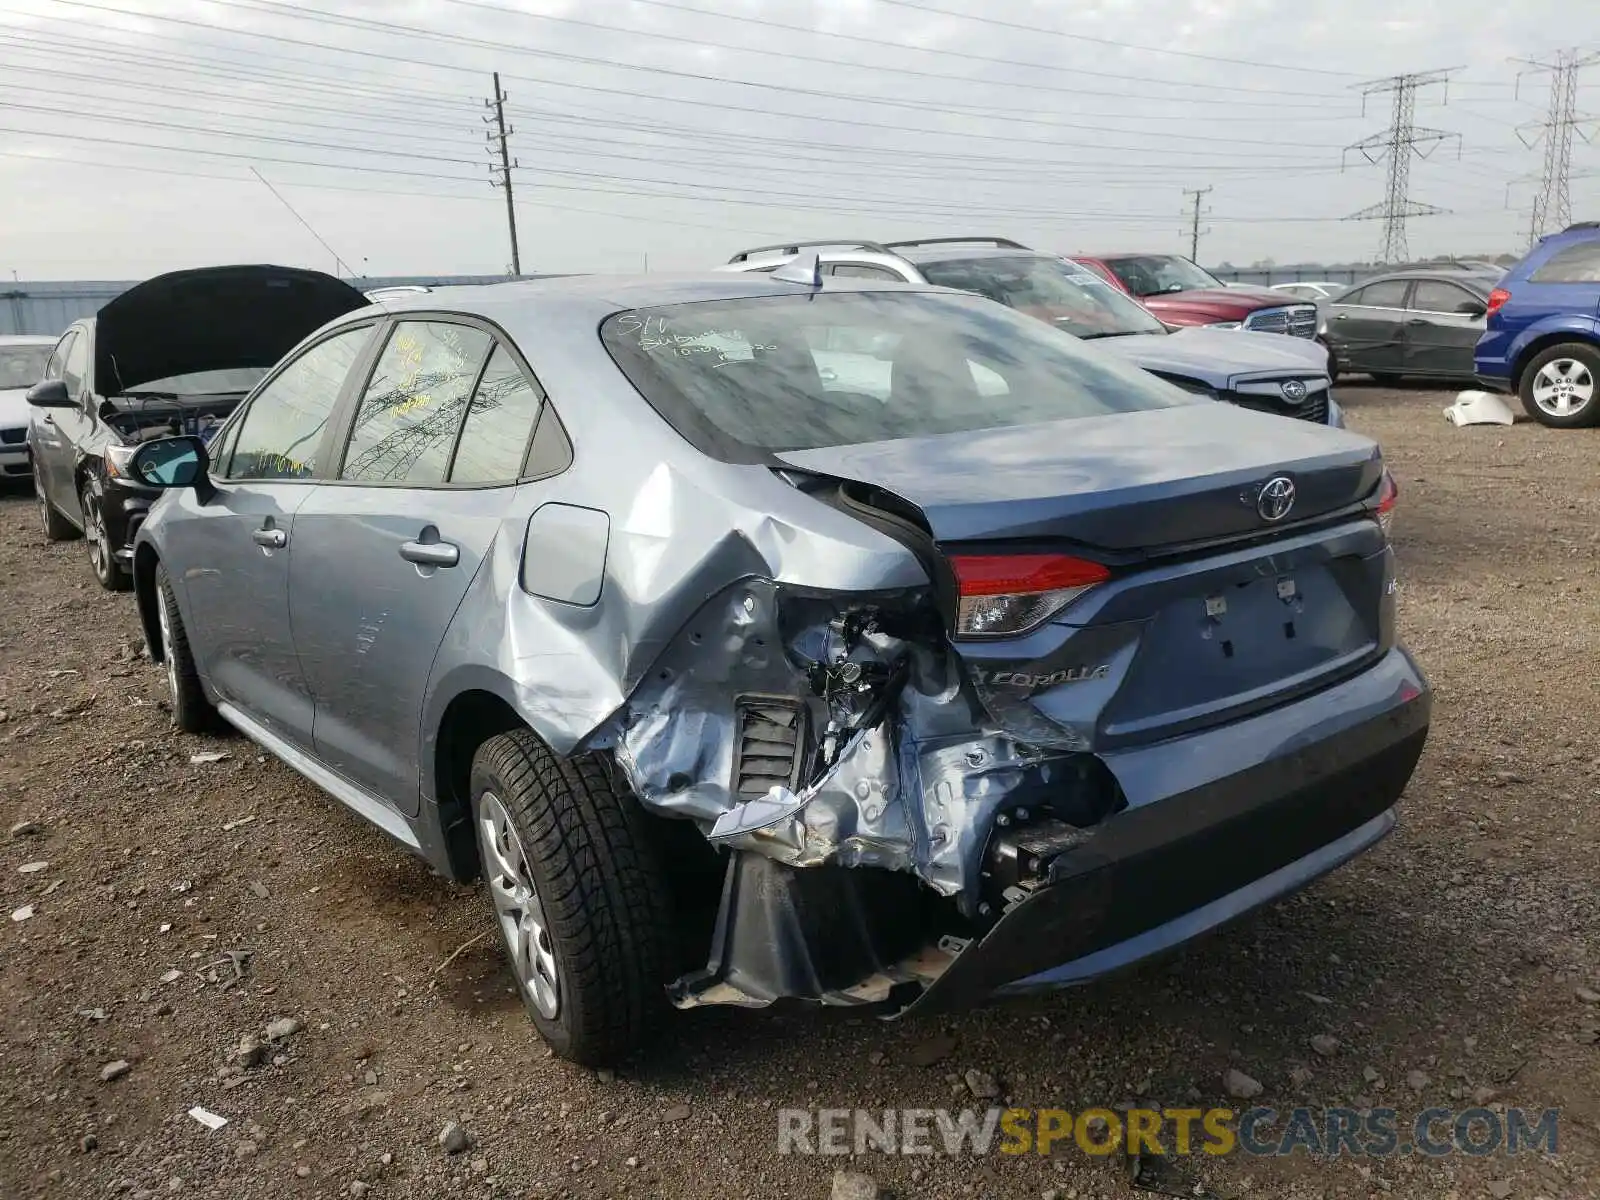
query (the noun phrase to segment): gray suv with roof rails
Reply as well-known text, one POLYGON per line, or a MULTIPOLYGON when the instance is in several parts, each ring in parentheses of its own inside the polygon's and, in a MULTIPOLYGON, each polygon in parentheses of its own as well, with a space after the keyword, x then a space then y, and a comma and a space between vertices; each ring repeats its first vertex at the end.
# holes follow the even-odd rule
MULTIPOLYGON (((993 237, 945 237, 888 242, 848 239, 788 242, 740 250, 719 271, 770 272, 814 249, 825 275, 946 286, 977 294, 1044 321, 1152 373, 1186 391, 1249 408, 1343 428, 1343 413, 1334 399, 1325 350, 1315 342, 1250 331, 1167 327, 1138 301, 1111 286, 1091 270, 1063 256, 1036 251, 1010 239, 993 237)), ((859 360, 850 364, 863 385, 883 368, 859 360)), ((878 391, 887 380, 875 380, 878 391)))

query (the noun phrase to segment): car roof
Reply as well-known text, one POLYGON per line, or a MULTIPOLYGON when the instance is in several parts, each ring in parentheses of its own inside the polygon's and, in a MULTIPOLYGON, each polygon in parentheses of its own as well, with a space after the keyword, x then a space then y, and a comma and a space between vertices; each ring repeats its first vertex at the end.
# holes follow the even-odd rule
POLYGON ((1359 280, 1349 287, 1354 288, 1377 282, 1420 280, 1458 283, 1467 282, 1487 282, 1491 285, 1499 276, 1488 272, 1430 269, 1409 269, 1391 272, 1359 280))
MULTIPOLYGON (((758 271, 737 272, 707 271, 698 273, 635 275, 579 275, 490 284, 445 286, 383 297, 381 302, 346 315, 341 321, 370 318, 374 308, 393 313, 412 311, 454 311, 494 318, 498 316, 535 318, 542 314, 561 315, 567 324, 574 318, 596 322, 616 312, 639 308, 785 294, 804 294, 815 289, 758 271)), ((830 292, 888 290, 949 291, 929 285, 824 277, 823 290, 830 292)))
POLYGON ((53 346, 59 339, 59 335, 33 335, 22 334, 18 335, 0 335, 0 347, 9 346, 53 346))

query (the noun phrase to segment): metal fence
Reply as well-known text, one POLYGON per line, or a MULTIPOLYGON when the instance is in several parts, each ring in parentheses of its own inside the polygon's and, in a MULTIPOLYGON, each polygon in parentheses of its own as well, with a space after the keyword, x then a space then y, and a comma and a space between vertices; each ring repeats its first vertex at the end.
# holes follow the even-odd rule
MULTIPOLYGON (((13 334, 58 335, 75 320, 95 313, 108 302, 135 285, 135 281, 23 281, 0 284, 0 335, 13 334)), ((359 290, 408 285, 448 286, 497 283, 509 280, 511 276, 440 276, 375 277, 349 280, 359 290)))

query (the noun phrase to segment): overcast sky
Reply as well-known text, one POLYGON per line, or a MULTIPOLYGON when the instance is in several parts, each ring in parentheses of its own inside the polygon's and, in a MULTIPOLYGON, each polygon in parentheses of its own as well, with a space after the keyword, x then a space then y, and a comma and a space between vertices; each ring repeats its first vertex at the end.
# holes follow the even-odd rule
MULTIPOLYGON (((0 0, 0 278, 131 279, 186 266, 261 260, 376 275, 504 272, 510 263, 503 193, 491 188, 483 119, 495 69, 507 91, 523 271, 688 270, 721 262, 747 245, 789 237, 892 237, 983 232, 1062 252, 1127 249, 1188 252, 1184 188, 1209 187, 1199 257, 1205 264, 1372 258, 1380 224, 1338 219, 1383 199, 1385 166, 1341 148, 1387 128, 1394 96, 1362 96, 1362 82, 1397 73, 1461 68, 1417 95, 1416 124, 1461 134, 1411 163, 1411 198, 1452 211, 1408 223, 1412 256, 1521 250, 1544 153, 1519 141, 1518 125, 1545 120, 1550 79, 1507 60, 1600 46, 1600 4, 1582 0, 1341 0, 1339 4, 1251 0, 260 0, 0 0)), ((1600 147, 1574 140, 1573 215, 1600 218, 1600 147)), ((1581 78, 1578 103, 1600 113, 1600 62, 1581 78)))

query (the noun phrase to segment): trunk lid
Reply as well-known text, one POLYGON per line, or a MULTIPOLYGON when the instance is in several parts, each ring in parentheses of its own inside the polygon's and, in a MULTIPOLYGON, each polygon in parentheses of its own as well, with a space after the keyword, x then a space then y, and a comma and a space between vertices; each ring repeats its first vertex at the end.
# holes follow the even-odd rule
POLYGON ((1200 403, 1165 409, 876 443, 780 453, 777 457, 800 469, 881 488, 918 507, 938 543, 1059 540, 1119 554, 1266 532, 1348 507, 1368 497, 1379 484, 1383 464, 1377 445, 1360 435, 1220 404, 1200 403), (1261 491, 1279 476, 1289 479, 1294 494, 1288 512, 1268 521, 1261 491))
POLYGON ((318 271, 267 265, 240 265, 172 272, 154 277, 126 291, 102 307, 95 318, 95 381, 102 396, 118 394, 148 383, 199 372, 233 368, 270 367, 301 340, 332 319, 370 303, 362 293, 343 281, 318 271))

